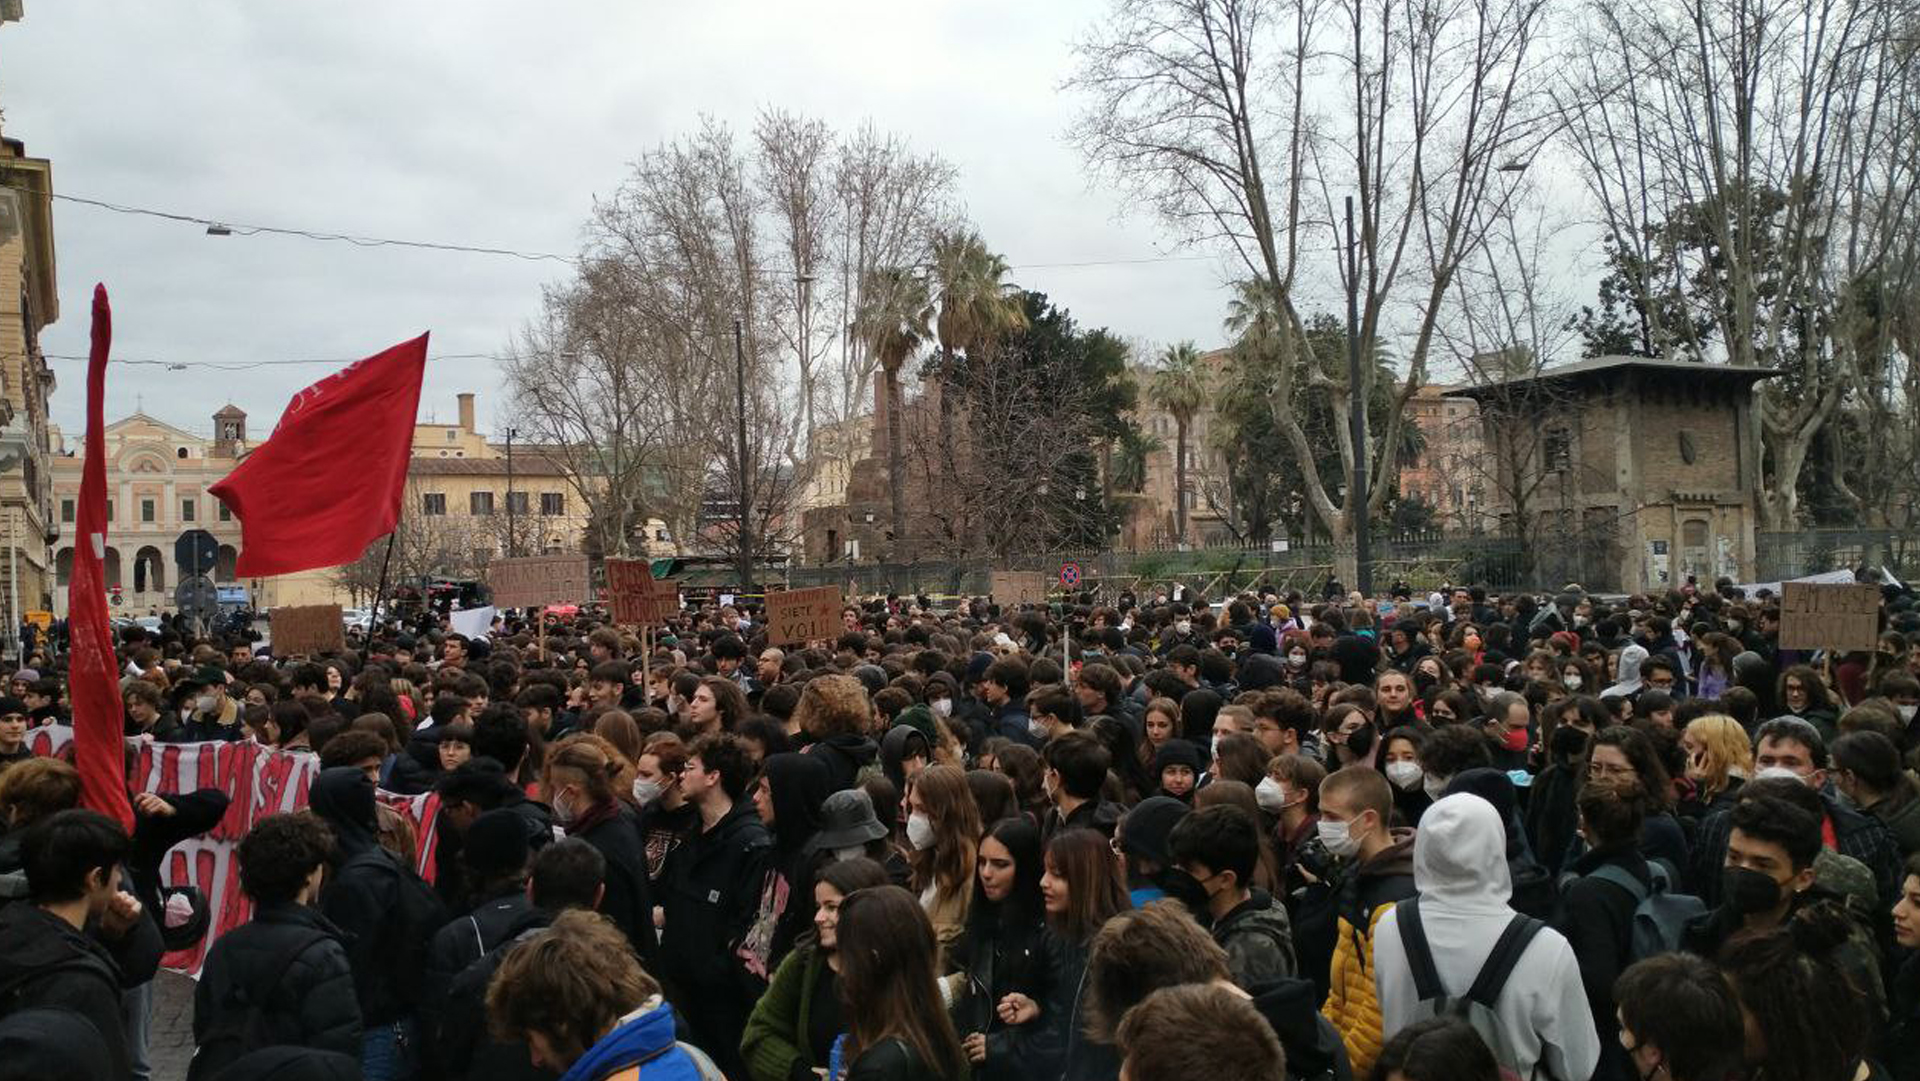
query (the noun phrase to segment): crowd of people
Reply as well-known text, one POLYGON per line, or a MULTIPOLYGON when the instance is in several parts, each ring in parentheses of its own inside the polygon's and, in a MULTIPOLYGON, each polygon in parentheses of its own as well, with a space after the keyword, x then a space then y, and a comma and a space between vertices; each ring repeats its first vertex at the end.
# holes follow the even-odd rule
MULTIPOLYGON (((1258 589, 1211 604, 1190 590, 1080 599, 1048 610, 892 597, 848 605, 836 639, 779 646, 747 606, 691 606, 641 640, 594 612, 465 638, 430 616, 380 627, 325 659, 269 657, 245 634, 207 638, 172 622, 120 634, 128 755, 153 742, 245 741, 318 760, 303 810, 260 817, 232 852, 252 918, 210 942, 193 996, 194 1081, 260 1078, 1001 1081, 1372 1079, 1376 1081, 1841 1081, 1920 1077, 1920 789, 1912 770, 1920 737, 1920 605, 1904 588, 1885 588, 1878 649, 1850 653, 1781 649, 1778 598, 1691 585, 1649 597, 1491 595, 1483 588, 1314 599, 1258 589), (390 797, 435 793, 433 829, 417 829, 390 797)), ((58 641, 30 647, 0 714, 0 1077, 147 1078, 153 982, 162 955, 206 936, 205 898, 161 875, 162 856, 223 819, 228 792, 133 791, 133 834, 82 803, 74 766, 30 749, 32 727, 62 723, 67 697, 58 641)))

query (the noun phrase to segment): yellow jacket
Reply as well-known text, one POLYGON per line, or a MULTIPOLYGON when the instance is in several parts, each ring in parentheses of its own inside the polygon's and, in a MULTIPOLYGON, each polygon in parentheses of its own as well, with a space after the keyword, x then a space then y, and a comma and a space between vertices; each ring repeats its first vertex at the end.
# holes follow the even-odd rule
POLYGON ((1412 871, 1413 830, 1395 829, 1392 845, 1352 870, 1339 891, 1337 938, 1329 971, 1329 991, 1321 1012, 1342 1036, 1355 1078, 1368 1076, 1383 1044, 1381 1012, 1377 997, 1373 968, 1373 935, 1381 915, 1399 901, 1415 895, 1412 871))

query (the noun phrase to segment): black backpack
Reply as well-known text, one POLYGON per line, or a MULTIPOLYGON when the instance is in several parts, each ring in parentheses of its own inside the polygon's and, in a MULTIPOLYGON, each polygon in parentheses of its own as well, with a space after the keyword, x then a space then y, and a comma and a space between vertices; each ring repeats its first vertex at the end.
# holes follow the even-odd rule
POLYGON ((373 847, 349 859, 342 869, 355 866, 376 866, 395 877, 396 883, 392 918, 386 925, 385 946, 398 955, 393 968, 399 999, 413 1007, 420 1002, 433 936, 449 921, 444 904, 433 888, 411 867, 383 848, 373 847))
MULTIPOLYGON (((1437 1016, 1454 1016, 1470 1023, 1486 1041, 1504 1071, 1511 1071, 1515 1058, 1505 1040, 1496 1014, 1497 1004, 1509 979, 1531 942, 1547 925, 1541 921, 1517 912, 1507 924, 1464 996, 1456 998, 1449 995, 1440 979, 1419 913, 1418 897, 1400 901, 1396 906, 1396 923, 1419 1002, 1433 1002, 1437 1016)), ((1532 1077, 1547 1077, 1545 1064, 1537 1064, 1532 1077)))
POLYGON ((278 1038, 265 1011, 274 988, 290 967, 310 948, 331 937, 322 932, 315 931, 298 939, 273 955, 271 964, 256 971, 266 974, 260 987, 235 985, 220 1006, 218 1017, 198 1046, 189 1066, 186 1081, 204 1081, 247 1053, 284 1042, 278 1038))

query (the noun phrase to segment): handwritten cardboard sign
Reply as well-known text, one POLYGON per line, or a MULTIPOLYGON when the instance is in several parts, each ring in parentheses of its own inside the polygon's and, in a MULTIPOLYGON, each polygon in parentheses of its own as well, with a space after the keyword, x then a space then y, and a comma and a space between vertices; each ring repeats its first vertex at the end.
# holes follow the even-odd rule
POLYGON ((654 624, 667 620, 678 608, 677 585, 671 581, 656 581, 651 574, 650 562, 646 560, 608 559, 605 563, 607 578, 607 601, 614 622, 622 624, 654 624))
POLYGON ((1782 586, 1781 626, 1778 643, 1782 649, 1825 649, 1838 652, 1873 651, 1878 645, 1880 593, 1879 587, 1869 583, 1838 583, 1784 582, 1782 586))
POLYGON ((277 607, 270 610, 271 644, 275 655, 314 654, 345 649, 342 609, 339 604, 277 607))
POLYGON ((1025 605, 1043 605, 1047 603, 1049 580, 1045 572, 1011 571, 994 570, 990 575, 990 595, 993 602, 1004 607, 1017 607, 1025 605))
POLYGON ((587 557, 583 555, 553 555, 497 559, 489 563, 488 580, 495 608, 525 608, 556 604, 578 603, 588 599, 590 589, 587 557))
POLYGON ((781 646, 834 637, 839 631, 842 600, 838 586, 824 586, 767 594, 766 605, 769 645, 781 646))

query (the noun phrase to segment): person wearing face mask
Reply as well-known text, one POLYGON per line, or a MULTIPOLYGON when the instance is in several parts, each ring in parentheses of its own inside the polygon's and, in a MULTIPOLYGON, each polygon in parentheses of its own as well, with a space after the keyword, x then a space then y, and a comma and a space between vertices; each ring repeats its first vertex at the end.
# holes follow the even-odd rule
POLYGON ((1718 957, 1722 947, 1737 934, 1766 932, 1785 923, 1799 905, 1834 899, 1835 895, 1816 884, 1814 862, 1821 850, 1819 821, 1802 809, 1774 796, 1760 795, 1742 799, 1729 814, 1731 828, 1721 869, 1718 906, 1687 924, 1681 947, 1705 957, 1718 957))
POLYGON ((1392 729, 1382 740, 1380 769, 1393 787, 1396 819, 1400 825, 1414 826, 1432 801, 1423 788, 1425 773, 1421 763, 1421 749, 1427 737, 1422 730, 1409 726, 1392 729))
POLYGON ((1281 639, 1281 655, 1285 663, 1285 677, 1287 686, 1304 695, 1310 693, 1311 685, 1309 666, 1311 655, 1309 637, 1304 631, 1290 630, 1281 639))
POLYGON ((1256 802, 1273 823, 1272 834, 1285 894, 1289 896, 1306 884, 1306 877, 1295 870, 1307 842, 1317 840, 1318 804, 1319 789, 1327 774, 1319 762, 1297 753, 1275 756, 1267 765, 1267 775, 1255 788, 1256 802))
POLYGON ((840 1000, 838 975, 841 969, 837 935, 839 907, 854 891, 890 884, 884 870, 871 860, 857 858, 820 866, 812 886, 811 930, 800 938, 775 973, 765 994, 756 1002, 743 1033, 741 1054, 751 1081, 808 1081, 829 1064, 832 1044, 847 1027, 840 1000))
POLYGON ((1509 771, 1526 770, 1530 767, 1532 732, 1532 714, 1530 705, 1524 696, 1515 692, 1501 691, 1493 695, 1487 702, 1488 733, 1495 744, 1494 767, 1509 771))
POLYGON ((1328 973, 1322 1013, 1340 1032, 1356 1077, 1367 1075, 1384 1039, 1373 966, 1375 927, 1382 914, 1398 902, 1415 895, 1413 829, 1389 829, 1393 805, 1391 787, 1382 774, 1370 767, 1349 767, 1330 774, 1320 786, 1317 838, 1342 865, 1338 877, 1312 889, 1299 901, 1295 914, 1294 938, 1301 971, 1312 977, 1328 973))
POLYGON ((1628 1071, 1628 1054, 1617 1036, 1618 1024, 1612 989, 1620 972, 1633 960, 1633 921, 1638 899, 1653 890, 1653 870, 1636 849, 1644 814, 1638 799, 1602 784, 1594 784, 1581 793, 1578 806, 1580 829, 1589 849, 1571 866, 1559 904, 1549 924, 1566 938, 1576 957, 1600 1044, 1600 1063, 1593 1081, 1634 1081, 1628 1071))
POLYGON ((616 794, 632 786, 623 776, 630 769, 608 742, 585 732, 561 739, 549 752, 541 787, 558 825, 571 837, 577 837, 593 845, 606 860, 606 895, 600 909, 627 937, 643 960, 654 957, 653 901, 642 837, 635 812, 616 794))
POLYGON ((1899 749, 1882 733, 1860 729, 1842 735, 1831 745, 1832 777, 1837 791, 1856 809, 1884 824, 1897 841, 1903 859, 1920 851, 1920 788, 1903 768, 1899 749))
MULTIPOLYGON (((1755 738, 1754 777, 1742 790, 1742 798, 1751 786, 1764 780, 1787 780, 1809 789, 1809 805, 1817 804, 1823 846, 1860 863, 1872 876, 1870 911, 1884 912, 1887 899, 1898 895, 1900 855, 1897 839, 1880 820, 1844 805, 1830 789, 1828 771, 1830 760, 1826 745, 1811 724, 1796 718, 1780 716, 1760 726, 1755 738)), ((1689 888, 1711 906, 1719 902, 1719 870, 1727 855, 1731 811, 1722 811, 1703 818, 1692 848, 1693 869, 1688 878, 1689 888)))
POLYGON ((964 931, 973 890, 981 825, 977 806, 962 769, 951 766, 935 766, 921 772, 907 792, 906 837, 911 850, 912 885, 943 949, 955 942, 964 931))
POLYGON ((1742 1051, 1747 1033, 1741 1005, 1724 973, 1708 961, 1688 953, 1674 952, 1638 961, 1620 974, 1612 989, 1612 999, 1618 1003, 1618 1044, 1628 1060, 1628 1077, 1650 1081, 1721 1081, 1739 1075, 1744 1065, 1742 1051))
POLYGON ((1296 962, 1289 919, 1284 905, 1266 890, 1249 886, 1260 855, 1259 824, 1244 810, 1231 806, 1212 806, 1182 817, 1169 835, 1169 848, 1173 863, 1197 882, 1204 894, 1206 920, 1215 941, 1226 951, 1234 984, 1249 991, 1295 974, 1296 962))

